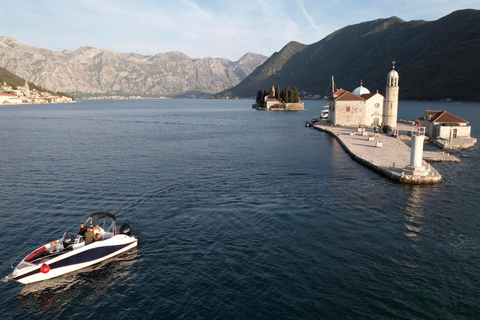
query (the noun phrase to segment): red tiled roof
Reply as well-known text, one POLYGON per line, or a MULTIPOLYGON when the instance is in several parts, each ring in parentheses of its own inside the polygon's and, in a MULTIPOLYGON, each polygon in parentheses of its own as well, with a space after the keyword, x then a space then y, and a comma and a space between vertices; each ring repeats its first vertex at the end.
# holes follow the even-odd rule
POLYGON ((468 124, 468 121, 465 120, 450 113, 446 111, 444 111, 441 115, 436 118, 433 122, 452 123, 464 123, 468 124))
POLYGON ((368 94, 364 94, 360 96, 365 99, 366 100, 367 100, 374 96, 375 95, 377 94, 375 93, 372 93, 368 94))
POLYGON ((344 93, 339 97, 334 100, 336 101, 364 101, 365 99, 354 94, 350 92, 347 91, 344 93))
POLYGON ((436 110, 427 110, 426 113, 429 116, 431 116, 432 120, 436 119, 437 117, 441 115, 444 111, 436 110))
POLYGON ((0 96, 17 97, 15 96, 17 95, 13 94, 0 93, 0 96))
POLYGON ((361 95, 361 97, 365 99, 366 100, 367 100, 376 95, 378 95, 382 97, 383 97, 379 92, 378 94, 378 90, 376 93, 372 93, 366 94, 361 95))
POLYGON ((437 123, 464 123, 468 124, 469 122, 446 111, 431 110, 427 110, 426 112, 430 117, 431 115, 431 121, 437 123))
POLYGON ((335 96, 339 96, 348 91, 346 90, 341 88, 339 89, 332 94, 335 96))

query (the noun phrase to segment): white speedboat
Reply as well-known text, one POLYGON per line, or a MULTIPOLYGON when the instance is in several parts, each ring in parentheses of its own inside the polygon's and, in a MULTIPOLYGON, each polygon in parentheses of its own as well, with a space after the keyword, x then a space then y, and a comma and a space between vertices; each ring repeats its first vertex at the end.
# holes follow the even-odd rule
POLYGON ((102 232, 96 241, 86 244, 83 236, 75 233, 65 232, 61 239, 48 243, 38 248, 22 259, 11 274, 4 278, 4 281, 13 280, 25 284, 49 279, 90 266, 120 254, 137 246, 137 239, 131 233, 131 229, 129 225, 123 224, 119 231, 117 231, 116 222, 116 217, 112 214, 105 212, 95 212, 90 215, 86 223, 91 222, 94 217, 103 219, 102 228, 102 232))
POLYGON ((322 111, 320 115, 320 118, 323 119, 327 119, 329 115, 329 106, 324 106, 322 111))

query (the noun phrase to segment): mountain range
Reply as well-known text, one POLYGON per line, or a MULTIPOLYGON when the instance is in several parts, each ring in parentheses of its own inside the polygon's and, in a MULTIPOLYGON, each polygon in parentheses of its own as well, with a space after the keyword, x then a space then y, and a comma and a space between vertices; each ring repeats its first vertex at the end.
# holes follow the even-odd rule
POLYGON ((257 53, 248 53, 235 62, 221 58, 209 58, 193 59, 181 52, 160 53, 152 56, 133 53, 117 53, 112 51, 85 46, 73 51, 67 50, 60 52, 37 48, 26 45, 12 38, 3 36, 0 40, 0 66, 15 74, 35 84, 53 91, 63 92, 78 97, 114 95, 131 96, 159 97, 206 96, 227 89, 237 84, 268 58, 257 53))
POLYGON ((152 56, 133 53, 121 53, 85 46, 73 51, 67 50, 59 52, 31 47, 9 37, 0 37, 0 66, 38 86, 79 97, 112 95, 154 97, 202 97, 221 92, 216 97, 254 97, 258 89, 265 89, 275 84, 282 88, 296 86, 303 95, 328 95, 331 91, 331 76, 335 77, 336 86, 351 90, 359 86, 361 81, 372 92, 384 93, 386 74, 391 70, 393 59, 400 76, 400 99, 407 100, 421 99, 430 100, 443 99, 466 100, 480 100, 480 69, 477 65, 480 54, 480 11, 468 9, 454 12, 435 21, 404 21, 397 17, 375 20, 347 26, 310 45, 292 42, 268 58, 260 54, 248 53, 235 62, 220 58, 209 58, 193 59, 180 52, 160 53, 152 56))
MULTIPOLYGON (((5 69, 0 67, 0 83, 1 85, 5 84, 14 88, 21 86, 25 86, 25 84, 26 80, 12 73, 5 69)), ((40 92, 45 92, 51 94, 49 95, 64 96, 69 96, 65 94, 60 92, 54 92, 41 87, 36 85, 33 83, 27 83, 29 84, 29 88, 30 90, 35 89, 40 92)))
POLYGON ((385 89, 387 73, 392 69, 392 61, 396 60, 396 68, 400 76, 400 99, 412 100, 417 99, 433 100, 437 99, 480 100, 480 69, 478 65, 480 54, 480 11, 468 9, 454 12, 436 21, 412 21, 406 22, 397 17, 375 20, 345 27, 315 43, 307 45, 296 42, 290 42, 278 52, 274 54, 239 84, 217 95, 219 97, 254 97, 258 89, 265 89, 278 84, 281 88, 295 86, 306 94, 319 94, 323 96, 331 93, 331 79, 334 74, 336 86, 352 91, 363 79, 363 85, 373 92, 377 90, 383 94, 385 89))

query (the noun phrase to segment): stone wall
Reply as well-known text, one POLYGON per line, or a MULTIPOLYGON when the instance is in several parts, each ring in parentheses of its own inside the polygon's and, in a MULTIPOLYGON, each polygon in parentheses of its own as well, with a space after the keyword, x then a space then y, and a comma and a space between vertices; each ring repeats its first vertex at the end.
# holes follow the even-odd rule
POLYGON ((304 107, 304 103, 302 102, 298 102, 300 103, 288 103, 285 105, 285 109, 289 111, 294 111, 305 110, 304 107))
POLYGON ((355 100, 353 101, 336 101, 334 108, 334 115, 333 124, 341 126, 355 126, 364 125, 365 121, 365 100, 355 100))
POLYGON ((471 127, 469 126, 437 126, 439 130, 438 131, 438 136, 435 138, 441 138, 447 140, 448 140, 452 137, 453 139, 453 130, 455 129, 457 130, 457 134, 456 138, 469 137, 470 137, 471 131, 471 127))

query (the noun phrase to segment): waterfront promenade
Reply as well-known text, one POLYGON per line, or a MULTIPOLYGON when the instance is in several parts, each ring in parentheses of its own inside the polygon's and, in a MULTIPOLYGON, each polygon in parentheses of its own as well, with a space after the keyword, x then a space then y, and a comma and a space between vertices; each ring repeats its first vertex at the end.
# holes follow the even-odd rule
POLYGON ((335 137, 353 159, 386 177, 397 182, 413 184, 429 184, 440 183, 442 179, 441 175, 427 162, 423 160, 423 166, 429 170, 428 174, 424 175, 412 175, 405 172, 404 168, 410 164, 410 159, 411 149, 403 142, 396 138, 383 133, 374 134, 373 129, 366 129, 362 132, 358 132, 358 128, 333 126, 321 123, 317 123, 313 127, 318 130, 323 131, 335 137))

